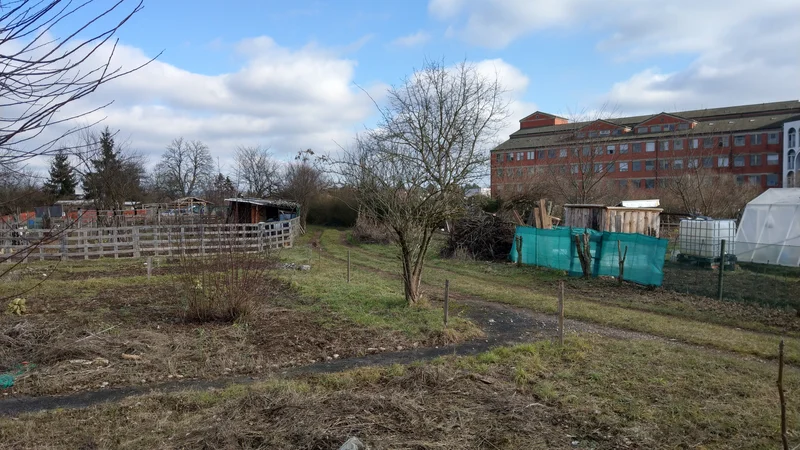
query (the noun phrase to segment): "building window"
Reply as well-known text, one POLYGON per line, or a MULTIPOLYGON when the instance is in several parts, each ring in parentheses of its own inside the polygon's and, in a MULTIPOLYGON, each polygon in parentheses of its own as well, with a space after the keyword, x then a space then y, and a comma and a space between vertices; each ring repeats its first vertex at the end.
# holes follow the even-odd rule
POLYGON ((703 148, 707 148, 706 149, 714 147, 713 146, 713 140, 715 140, 711 137, 705 137, 707 138, 703 138, 703 148))
POLYGON ((528 167, 528 175, 530 176, 534 175, 535 172, 538 167, 528 167))
POLYGON ((695 149, 699 148, 699 140, 695 138, 696 139, 692 139, 688 142, 690 142, 690 147, 691 149, 695 149))
POLYGON ((500 163, 503 162, 503 154, 501 153, 497 153, 496 156, 496 162, 500 163))
POLYGON ((650 171, 654 170, 655 166, 654 160, 646 160, 645 163, 645 169, 646 171, 650 171))
POLYGON ((745 145, 745 136, 741 135, 739 136, 735 136, 734 139, 734 146, 740 147, 745 145))
POLYGON ((760 166, 761 164, 761 162, 760 155, 750 155, 750 166, 753 167, 760 166))
POLYGON ((796 154, 794 150, 789 150, 787 154, 787 160, 786 169, 789 170, 795 169, 796 158, 796 154))
POLYGON ((661 126, 659 125, 655 125, 650 127, 650 132, 654 133, 657 132, 661 132, 661 126))
POLYGON ((517 168, 516 172, 517 178, 523 178, 523 169, 521 168, 517 168))
POLYGON ((590 138, 593 138, 598 136, 598 132, 596 131, 590 131, 588 135, 589 135, 590 138))
POLYGON ((772 133, 768 133, 768 144, 778 144, 779 142, 779 133, 775 132, 770 132, 772 133))
POLYGON ((745 158, 743 155, 739 155, 734 157, 734 167, 744 167, 745 165, 745 158))
POLYGON ((615 145, 608 145, 607 148, 607 154, 612 155, 615 153, 615 145))
POLYGON ((571 164, 570 167, 570 172, 573 174, 577 174, 579 173, 578 168, 578 164, 571 164))
POLYGON ((761 176, 759 175, 750 175, 748 178, 748 182, 751 184, 760 185, 761 183, 761 176))
POLYGON ((713 157, 704 157, 702 162, 704 168, 709 168, 713 167, 713 157))
POLYGON ((660 141, 660 151, 668 151, 669 149, 669 141, 660 141))
POLYGON ((689 124, 687 123, 680 123, 678 126, 678 130, 688 130, 689 128, 689 124))
POLYGON ((639 172, 637 171, 641 171, 642 165, 641 161, 633 161, 632 166, 632 171, 639 172))
POLYGON ((566 165, 560 165, 559 168, 559 173, 564 174, 566 174, 567 170, 567 169, 566 165))
POLYGON ((729 157, 725 156, 719 156, 718 159, 717 166, 720 167, 729 167, 730 162, 729 161, 729 157))
POLYGON ((744 184, 744 176, 742 175, 737 175, 735 178, 735 183, 738 185, 740 185, 744 184))
POLYGON ((601 173, 603 170, 603 165, 600 163, 595 163, 594 166, 594 173, 601 173))
POLYGON ((548 150, 548 158, 553 159, 554 159, 556 154, 556 150, 555 149, 552 149, 548 150))
POLYGON ((752 135, 751 136, 751 145, 761 145, 763 142, 763 135, 761 134, 754 134, 752 135))
POLYGON ((645 179, 645 189, 652 189, 655 187, 655 183, 653 179, 645 179))
POLYGON ((560 157, 563 158, 567 157, 567 149, 560 149, 559 154, 560 157))
POLYGON ((676 170, 682 170, 683 168, 683 160, 681 159, 677 159, 673 161, 673 169, 676 170))
POLYGON ((627 180, 619 180, 619 187, 622 188, 627 188, 628 182, 627 180))
POLYGON ((667 124, 663 126, 663 131, 674 131, 675 127, 674 124, 667 124))
POLYGON ((655 142, 647 142, 646 145, 645 151, 648 152, 654 152, 655 150, 655 142))
POLYGON ((524 153, 522 152, 518 152, 517 155, 517 160, 521 161, 524 160, 524 153))
POLYGON ((581 165, 581 169, 582 173, 586 174, 590 173, 591 166, 592 165, 588 163, 584 163, 581 165))
POLYGON ((582 139, 586 137, 586 133, 584 132, 578 132, 577 134, 577 138, 582 139))
POLYGON ((594 150, 594 154, 597 156, 599 156, 603 155, 603 150, 601 146, 596 146, 594 150))
POLYGON ((503 178, 504 174, 504 170, 502 168, 498 168, 496 172, 498 178, 503 178))
POLYGON ((767 177, 767 186, 770 187, 776 187, 778 184, 778 175, 776 174, 768 174, 767 177))
POLYGON ((538 150, 537 153, 537 158, 540 160, 544 160, 545 158, 545 151, 543 150, 538 150))
POLYGON ((619 148, 619 152, 620 154, 624 154, 628 153, 628 144, 620 144, 619 148))
POLYGON ((614 163, 608 163, 606 164, 606 168, 605 170, 610 173, 616 172, 615 171, 615 167, 614 163))
POLYGON ((633 153, 640 153, 642 150, 642 143, 634 143, 633 146, 633 150, 632 148, 633 153))
POLYGON ((720 139, 721 147, 729 147, 730 143, 730 136, 722 136, 718 139, 720 139))
POLYGON ((694 169, 699 167, 699 159, 695 158, 692 158, 688 160, 688 168, 690 169, 694 169))
POLYGON ((600 130, 599 132, 600 136, 609 136, 611 133, 611 131, 609 130, 600 130))
POLYGON ((660 160, 659 162, 659 166, 661 170, 665 170, 669 169, 669 161, 667 160, 660 160))
POLYGON ((791 148, 796 147, 797 143, 797 133, 795 129, 796 128, 790 128, 788 131, 788 147, 791 148))
POLYGON ((677 139, 673 141, 673 146, 674 150, 682 150, 683 148, 683 143, 684 145, 683 139, 677 139))
POLYGON ((768 154, 766 159, 767 163, 767 165, 778 165, 779 163, 779 155, 777 154, 768 154))
POLYGON ((619 171, 622 172, 627 172, 629 167, 629 163, 627 162, 619 162, 619 171))
POLYGON ((591 151, 590 147, 586 146, 582 148, 582 155, 585 156, 590 156, 591 151))
POLYGON ((506 156, 508 162, 513 162, 514 160, 514 153, 507 153, 506 156))
POLYGON ((641 134, 649 132, 648 131, 648 127, 638 127, 637 130, 637 134, 641 134))
POLYGON ((527 159, 530 160, 534 160, 535 158, 535 152, 533 151, 528 151, 527 154, 527 159))

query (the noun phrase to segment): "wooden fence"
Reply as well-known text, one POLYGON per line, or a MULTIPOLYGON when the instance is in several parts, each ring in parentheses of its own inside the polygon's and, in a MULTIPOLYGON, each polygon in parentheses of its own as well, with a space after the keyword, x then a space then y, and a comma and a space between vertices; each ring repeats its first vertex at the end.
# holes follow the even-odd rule
POLYGON ((155 256, 167 256, 193 254, 209 254, 232 249, 239 252, 260 252, 292 246, 300 230, 299 218, 289 220, 257 224, 205 224, 155 225, 124 227, 92 228, 71 228, 64 230, 26 230, 22 231, 0 230, 0 260, 59 260, 155 256))

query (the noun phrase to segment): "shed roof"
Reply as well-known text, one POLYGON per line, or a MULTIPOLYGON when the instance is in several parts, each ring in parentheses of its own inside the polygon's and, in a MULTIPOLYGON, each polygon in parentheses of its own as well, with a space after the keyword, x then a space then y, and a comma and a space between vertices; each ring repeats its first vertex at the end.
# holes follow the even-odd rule
POLYGON ((296 209, 300 207, 300 204, 295 202, 281 199, 246 198, 227 198, 224 202, 235 203, 242 203, 253 204, 261 206, 266 206, 280 208, 287 208, 296 209))

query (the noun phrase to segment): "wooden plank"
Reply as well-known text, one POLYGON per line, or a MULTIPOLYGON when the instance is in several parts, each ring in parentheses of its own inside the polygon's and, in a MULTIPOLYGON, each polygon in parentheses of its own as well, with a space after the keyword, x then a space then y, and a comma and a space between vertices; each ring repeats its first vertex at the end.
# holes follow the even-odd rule
POLYGON ((542 228, 541 213, 540 215, 539 207, 534 207, 534 214, 535 222, 534 226, 537 228, 542 228))

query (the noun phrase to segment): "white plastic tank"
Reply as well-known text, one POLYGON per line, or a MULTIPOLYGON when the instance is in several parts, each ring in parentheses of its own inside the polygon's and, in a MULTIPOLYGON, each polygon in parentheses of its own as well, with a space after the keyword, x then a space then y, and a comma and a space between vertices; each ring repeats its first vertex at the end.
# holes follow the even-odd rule
POLYGON ((734 254, 734 242, 736 234, 736 220, 728 219, 694 218, 680 220, 678 250, 683 255, 705 258, 719 258, 722 239, 726 241, 726 254, 734 254))

